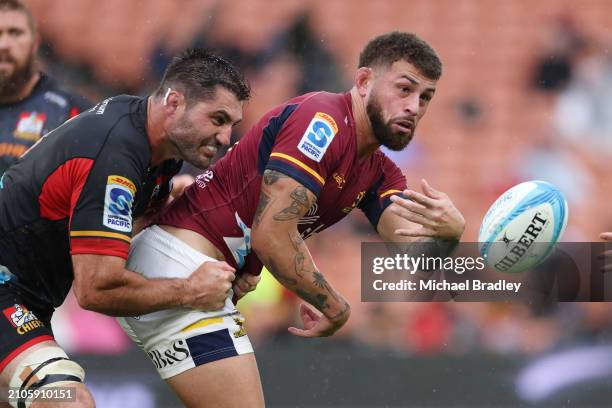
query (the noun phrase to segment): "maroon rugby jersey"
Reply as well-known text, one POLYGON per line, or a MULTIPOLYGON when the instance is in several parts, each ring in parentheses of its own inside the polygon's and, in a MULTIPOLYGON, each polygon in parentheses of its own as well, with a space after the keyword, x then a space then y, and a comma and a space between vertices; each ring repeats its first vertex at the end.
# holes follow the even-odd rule
POLYGON ((316 203, 299 222, 298 229, 304 239, 341 220, 356 207, 364 211, 375 228, 384 209, 391 203, 390 196, 399 193, 406 188, 405 179, 398 167, 379 150, 360 160, 357 156, 355 125, 349 93, 337 94, 318 92, 297 97, 267 113, 213 168, 198 176, 195 183, 176 201, 156 219, 155 223, 192 230, 208 238, 224 255, 227 262, 238 269, 246 268, 248 272, 258 274, 262 266, 256 255, 251 252, 250 228, 258 205, 263 173, 267 169, 278 171, 293 178, 318 196, 316 203))

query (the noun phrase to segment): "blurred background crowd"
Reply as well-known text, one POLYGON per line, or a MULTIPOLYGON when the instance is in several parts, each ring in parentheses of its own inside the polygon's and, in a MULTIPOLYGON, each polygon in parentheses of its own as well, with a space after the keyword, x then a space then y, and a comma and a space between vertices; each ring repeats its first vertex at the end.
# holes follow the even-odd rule
MULTIPOLYGON (((612 1, 515 0, 493 2, 486 0, 82 0, 26 0, 36 17, 42 38, 41 57, 45 71, 95 102, 117 93, 146 94, 155 86, 172 55, 188 46, 210 47, 243 68, 253 87, 253 98, 245 107, 244 120, 234 136, 236 140, 268 109, 298 94, 316 90, 341 92, 350 89, 359 51, 371 36, 395 29, 415 32, 435 47, 444 62, 444 72, 428 114, 420 125, 415 138, 405 151, 389 153, 414 187, 422 177, 450 196, 467 220, 464 241, 475 241, 483 215, 497 196, 515 183, 535 178, 555 183, 567 196, 571 213, 564 241, 597 242, 599 232, 612 230, 612 207, 608 203, 612 190, 612 78, 612 1)), ((353 312, 347 327, 327 341, 412 355, 488 353, 507 355, 542 355, 569 347, 608 343, 612 336, 612 307, 605 303, 563 304, 545 308, 489 303, 360 303, 360 242, 378 240, 366 219, 355 211, 345 222, 308 241, 314 258, 331 283, 352 302, 353 312)), ((256 348, 272 341, 290 341, 286 328, 296 322, 296 300, 269 277, 265 277, 259 289, 239 305, 247 317, 249 335, 256 348)), ((71 298, 54 321, 58 341, 74 352, 123 353, 132 347, 111 319, 79 310, 71 298)))

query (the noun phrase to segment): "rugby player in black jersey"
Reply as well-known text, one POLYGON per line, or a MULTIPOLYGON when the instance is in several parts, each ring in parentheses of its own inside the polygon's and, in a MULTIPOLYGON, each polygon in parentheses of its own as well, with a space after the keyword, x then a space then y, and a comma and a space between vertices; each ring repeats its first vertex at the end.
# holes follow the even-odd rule
POLYGON ((24 4, 17 0, 0 0, 0 174, 6 170, 10 165, 41 137, 70 118, 91 107, 91 103, 81 96, 63 91, 52 78, 39 70, 36 57, 39 42, 36 25, 31 13, 24 4))
MULTIPOLYGON (((227 61, 199 50, 189 50, 172 60, 158 89, 149 97, 120 96, 109 98, 57 128, 42 138, 2 175, 0 186, 0 387, 26 391, 47 387, 69 386, 76 390, 76 401, 66 402, 67 408, 94 406, 92 397, 83 384, 84 371, 76 362, 70 360, 54 340, 49 321, 55 308, 62 303, 71 286, 81 307, 109 315, 138 315, 181 306, 199 310, 215 310, 221 307, 233 284, 242 284, 241 278, 235 280, 234 269, 224 262, 206 262, 190 278, 149 280, 125 269, 131 237, 140 228, 133 222, 165 204, 171 195, 171 178, 179 171, 181 159, 201 168, 207 167, 219 146, 229 144, 232 126, 242 119, 242 104, 249 96, 250 90, 241 74, 227 61)), ((43 401, 9 400, 12 407, 35 407, 43 401)))

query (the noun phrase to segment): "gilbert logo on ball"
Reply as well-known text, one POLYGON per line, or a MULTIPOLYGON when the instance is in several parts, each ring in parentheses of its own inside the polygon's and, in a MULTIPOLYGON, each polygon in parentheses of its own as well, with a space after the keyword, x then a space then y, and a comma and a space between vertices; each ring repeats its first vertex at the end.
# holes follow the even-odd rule
POLYGON ((480 252, 489 266, 501 272, 515 273, 531 269, 547 258, 552 252, 556 244, 560 239, 565 229, 568 217, 568 208, 566 199, 559 189, 547 182, 541 181, 529 181, 514 186, 499 197, 489 209, 484 217, 479 234, 479 246, 480 252))

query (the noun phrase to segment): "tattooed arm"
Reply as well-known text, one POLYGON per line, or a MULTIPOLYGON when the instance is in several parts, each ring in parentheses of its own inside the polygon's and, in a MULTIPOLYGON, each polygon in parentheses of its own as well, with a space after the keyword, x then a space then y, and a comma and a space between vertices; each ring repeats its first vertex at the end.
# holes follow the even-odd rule
POLYGON ((295 180, 277 171, 265 170, 263 180, 259 203, 252 226, 252 248, 279 282, 320 311, 324 316, 319 316, 311 309, 303 305, 301 311, 306 330, 290 328, 291 333, 301 336, 310 337, 329 336, 339 329, 348 319, 350 312, 350 306, 343 297, 332 288, 323 275, 316 267, 308 249, 297 229, 298 220, 305 214, 315 202, 316 198, 312 192, 295 180))

